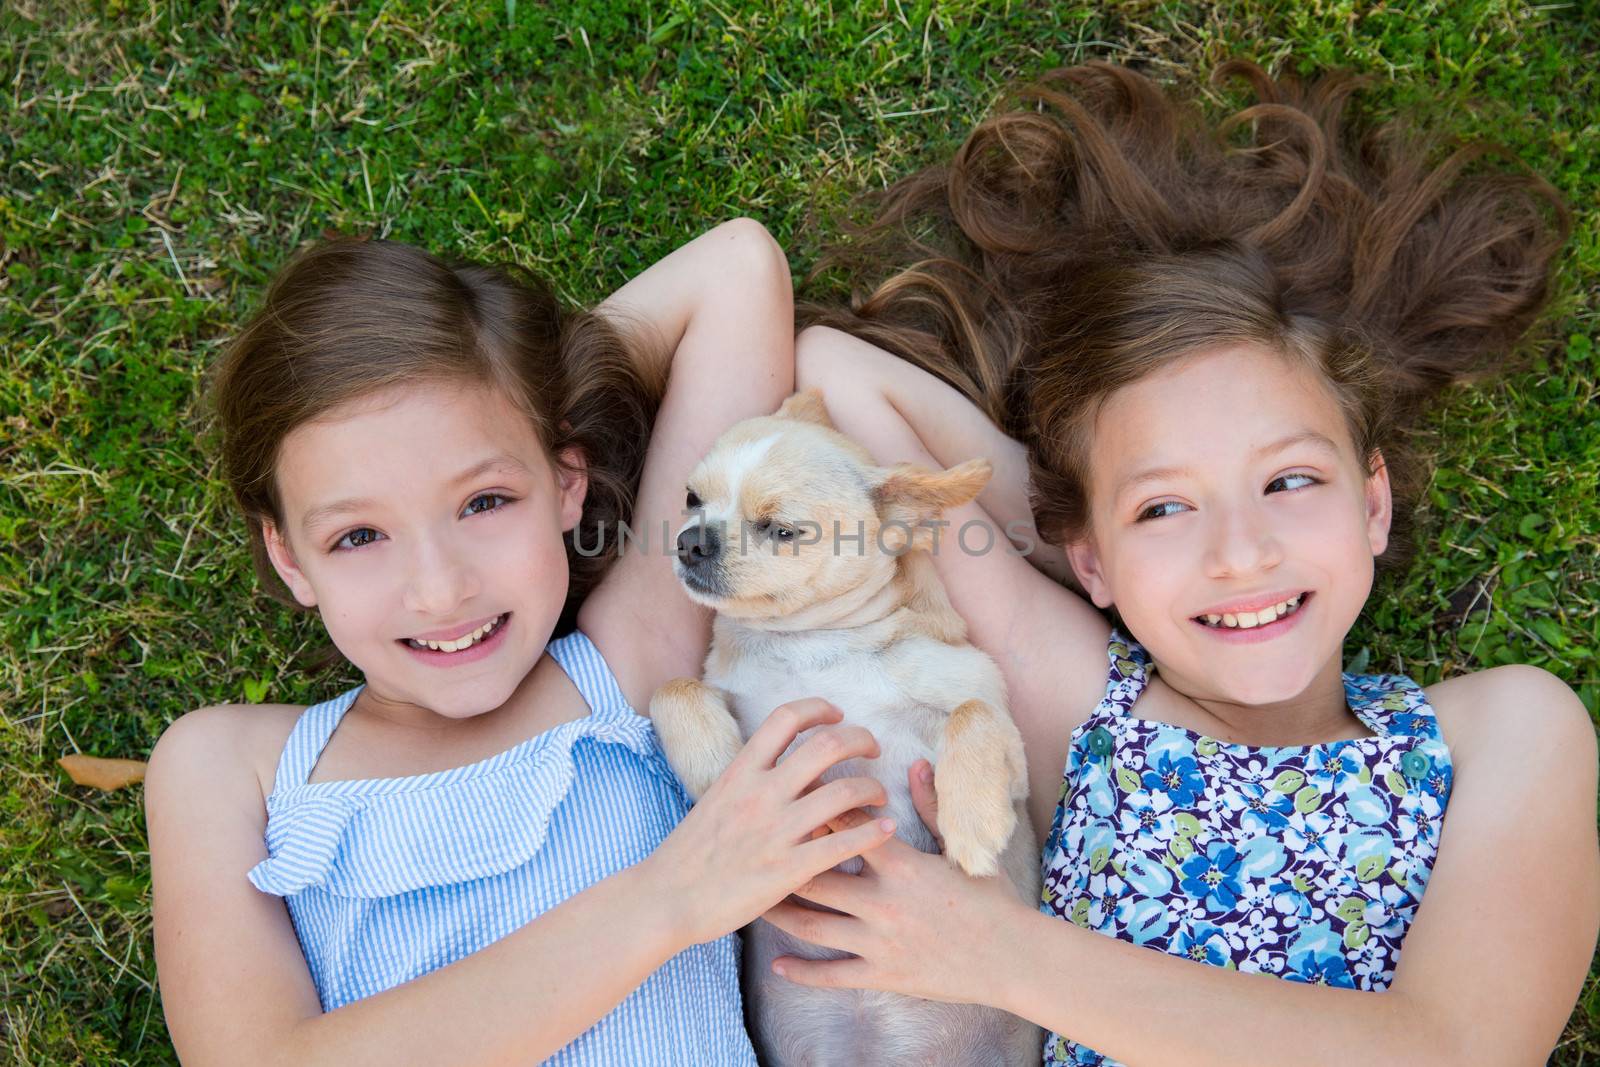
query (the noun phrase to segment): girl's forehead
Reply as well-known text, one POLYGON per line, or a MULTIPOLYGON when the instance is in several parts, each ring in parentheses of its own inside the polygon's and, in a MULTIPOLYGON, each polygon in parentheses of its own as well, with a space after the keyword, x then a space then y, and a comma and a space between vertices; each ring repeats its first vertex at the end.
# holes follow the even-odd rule
POLYGON ((1158 465, 1218 464, 1248 456, 1261 447, 1297 435, 1317 434, 1336 443, 1341 452, 1354 452, 1342 412, 1328 384, 1315 369, 1294 358, 1255 346, 1238 346, 1198 354, 1151 373, 1109 395, 1097 414, 1090 453, 1096 487, 1107 487, 1128 470, 1158 465))
POLYGON ((286 511, 296 503, 315 508, 317 497, 365 492, 420 490, 498 456, 531 470, 540 469, 545 456, 538 436, 528 417, 497 388, 469 383, 418 383, 396 387, 360 397, 292 430, 284 439, 277 458, 276 478, 286 511))

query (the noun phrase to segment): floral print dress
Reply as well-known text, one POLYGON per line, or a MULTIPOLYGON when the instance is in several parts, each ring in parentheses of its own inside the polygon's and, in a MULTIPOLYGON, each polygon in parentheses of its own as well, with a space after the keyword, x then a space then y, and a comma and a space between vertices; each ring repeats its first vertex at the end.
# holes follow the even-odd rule
MULTIPOLYGON (((1108 647, 1109 675, 1105 698, 1073 735, 1058 806, 1043 854, 1042 911, 1128 942, 1216 966, 1347 988, 1382 991, 1391 982, 1403 939, 1422 897, 1436 852, 1452 780, 1451 757, 1420 686, 1400 676, 1343 676, 1348 706, 1375 736, 1300 747, 1257 747, 1228 743, 1171 725, 1137 718, 1132 709, 1149 677, 1152 662, 1143 647, 1114 631, 1108 647)), ((1113 1060, 1053 1033, 1045 1045, 1045 1064, 1116 1065, 1113 1060)))

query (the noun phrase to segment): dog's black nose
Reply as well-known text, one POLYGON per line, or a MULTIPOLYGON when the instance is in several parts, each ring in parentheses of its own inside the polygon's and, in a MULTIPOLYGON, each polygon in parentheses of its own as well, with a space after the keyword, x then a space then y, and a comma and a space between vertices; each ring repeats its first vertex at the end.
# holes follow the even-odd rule
POLYGON ((721 539, 715 527, 701 522, 697 522, 681 532, 677 540, 677 556, 681 563, 687 567, 694 567, 716 559, 720 553, 721 539))

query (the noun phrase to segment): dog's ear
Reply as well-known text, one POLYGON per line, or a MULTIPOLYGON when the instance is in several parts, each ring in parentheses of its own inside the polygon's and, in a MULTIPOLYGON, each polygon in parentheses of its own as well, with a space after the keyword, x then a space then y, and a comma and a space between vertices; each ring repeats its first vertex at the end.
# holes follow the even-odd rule
POLYGON ((793 395, 784 401, 775 414, 781 418, 787 418, 815 423, 830 429, 835 428, 828 415, 821 391, 816 389, 809 389, 793 395))
POLYGON ((895 522, 914 527, 976 498, 991 477, 992 467, 987 459, 973 459, 945 471, 932 471, 910 464, 899 464, 882 472, 882 477, 872 489, 872 497, 883 523, 895 522))

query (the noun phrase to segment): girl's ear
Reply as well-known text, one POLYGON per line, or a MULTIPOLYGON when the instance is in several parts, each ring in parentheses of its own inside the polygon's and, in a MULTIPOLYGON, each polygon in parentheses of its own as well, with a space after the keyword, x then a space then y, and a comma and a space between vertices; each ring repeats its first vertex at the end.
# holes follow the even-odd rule
POLYGON ((579 446, 569 446, 559 453, 555 469, 560 492, 562 528, 563 532, 572 530, 580 520, 587 489, 587 458, 579 446))
POLYGON ((1374 557, 1381 556, 1387 547, 1393 514, 1391 487, 1388 470, 1381 452, 1375 449, 1369 460, 1370 473, 1365 480, 1365 495, 1369 543, 1374 557))
POLYGON ((307 608, 316 607, 315 592, 296 562, 292 550, 273 521, 262 518, 261 523, 262 536, 269 559, 277 573, 287 586, 298 603, 307 608))
POLYGON ((1064 547, 1069 563, 1085 592, 1096 606, 1103 609, 1109 607, 1113 602, 1092 537, 1086 536, 1079 540, 1067 542, 1064 547))

